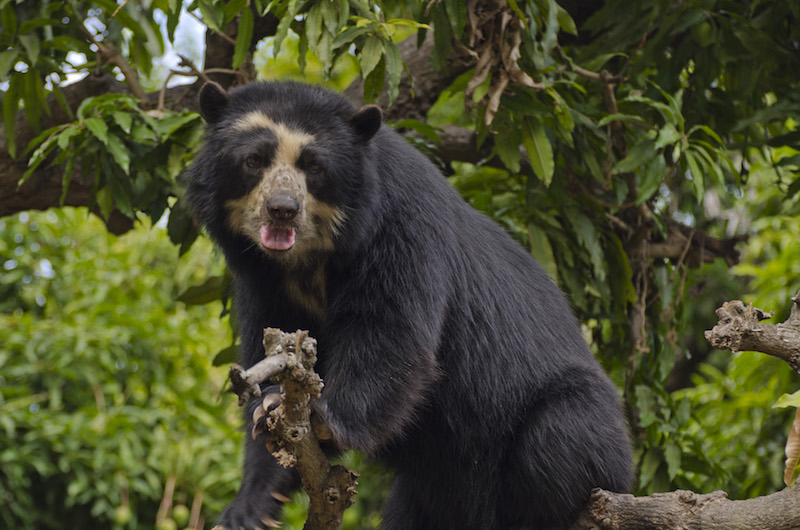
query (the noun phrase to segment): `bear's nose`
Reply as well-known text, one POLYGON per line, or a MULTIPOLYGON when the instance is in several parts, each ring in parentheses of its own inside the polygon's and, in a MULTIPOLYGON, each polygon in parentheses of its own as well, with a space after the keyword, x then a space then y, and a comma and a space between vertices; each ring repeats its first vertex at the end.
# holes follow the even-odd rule
POLYGON ((266 205, 270 217, 278 221, 288 221, 293 219, 297 214, 299 209, 299 205, 296 198, 286 193, 278 193, 269 198, 266 205))

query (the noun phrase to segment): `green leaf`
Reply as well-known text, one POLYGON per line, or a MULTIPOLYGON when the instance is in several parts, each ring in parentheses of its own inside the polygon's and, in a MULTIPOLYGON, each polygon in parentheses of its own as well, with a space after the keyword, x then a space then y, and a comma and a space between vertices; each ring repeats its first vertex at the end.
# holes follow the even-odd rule
POLYGON ((554 173, 555 166, 552 146, 541 121, 530 117, 525 117, 523 124, 523 144, 526 150, 532 168, 537 177, 548 187, 550 186, 554 173))
POLYGON ((198 114, 191 112, 185 111, 179 114, 169 114, 154 123, 157 131, 162 140, 168 138, 180 130, 186 125, 195 122, 198 126, 200 122, 200 118, 198 114))
POLYGON ((63 206, 65 202, 69 188, 70 183, 75 169, 75 165, 78 159, 78 156, 70 156, 67 160, 63 174, 62 183, 62 192, 59 201, 59 205, 63 206))
POLYGON ((681 139, 681 135, 672 123, 668 123, 659 130, 655 144, 655 148, 658 150, 663 149, 665 146, 677 143, 681 139))
MULTIPOLYGON (((466 24, 467 19, 468 3, 463 0, 445 0, 445 9, 452 28, 454 39, 460 39, 463 34, 466 24)), ((430 29, 430 27, 426 24, 422 29, 430 29)))
POLYGON ((678 474, 681 468, 681 451, 680 447, 673 443, 667 442, 664 455, 667 466, 667 469, 670 480, 674 479, 678 474))
POLYGON ((80 125, 72 123, 57 135, 57 145, 62 151, 66 151, 70 146, 71 141, 73 137, 81 131, 80 125))
POLYGON ((656 156, 651 159, 641 170, 636 172, 640 177, 638 185, 636 204, 640 204, 652 197, 657 192, 667 173, 666 166, 663 156, 656 156))
POLYGON ((9 3, 5 3, 0 10, 0 26, 5 34, 12 38, 17 31, 17 20, 15 11, 13 5, 9 3))
POLYGON ((183 200, 179 199, 170 209, 169 217, 167 225, 167 230, 169 237, 173 244, 180 245, 180 254, 182 255, 191 245, 199 235, 194 223, 192 214, 185 208, 183 200))
POLYGON ((639 487, 647 487, 653 480, 663 460, 661 451, 658 447, 653 447, 646 452, 641 464, 640 468, 639 487))
POLYGON ((6 75, 13 67, 16 63, 18 56, 18 52, 15 48, 0 52, 0 79, 6 79, 6 75))
POLYGON ((221 31, 222 16, 222 12, 215 9, 215 6, 204 0, 200 0, 197 4, 202 16, 203 21, 208 27, 214 31, 221 31))
POLYGON ((600 243, 600 238, 590 218, 580 210, 576 208, 570 208, 567 215, 569 224, 571 225, 578 240, 581 245, 589 254, 590 261, 597 281, 601 282, 605 282, 606 278, 606 262, 603 253, 602 245, 600 243))
POLYGON ((287 11, 281 19, 279 23, 273 40, 274 46, 274 55, 278 56, 281 46, 287 35, 291 24, 298 11, 298 0, 290 0, 287 6, 287 11))
POLYGON ((108 186, 103 186, 95 195, 95 200, 98 207, 103 218, 107 220, 110 216, 113 209, 113 200, 111 192, 108 186))
POLYGON ((336 36, 332 44, 333 48, 336 49, 351 42, 361 35, 374 31, 374 27, 370 26, 350 26, 336 36))
POLYGON ((114 134, 110 134, 107 138, 107 144, 108 150, 116 163, 124 172, 127 175, 130 169, 130 153, 123 141, 120 137, 114 134))
POLYGON ((401 18, 394 18, 386 21, 386 25, 401 26, 410 27, 418 29, 431 29, 429 25, 418 22, 414 20, 405 19, 401 18))
POLYGON ((111 113, 113 118, 115 122, 126 134, 130 134, 132 126, 133 119, 133 115, 128 112, 119 111, 115 111, 111 113))
POLYGON ((384 51, 386 60, 387 84, 387 90, 389 97, 389 106, 395 101, 399 94, 399 87, 403 66, 402 58, 398 48, 392 40, 384 41, 384 51))
POLYGON ((234 51, 233 62, 233 68, 238 69, 247 57, 252 39, 253 35, 253 28, 254 24, 252 10, 248 7, 241 12, 234 51))
POLYGON ((38 167, 44 162, 55 147, 57 139, 56 131, 63 126, 56 126, 45 131, 29 142, 27 151, 33 148, 34 145, 39 145, 28 160, 28 168, 19 181, 17 186, 21 186, 38 167))
POLYGON ((364 99, 365 103, 375 103, 383 92, 383 88, 385 83, 386 62, 383 56, 376 67, 364 81, 364 99))
POLYGON ((235 17, 238 14, 244 9, 248 7, 248 0, 230 0, 223 8, 223 22, 226 23, 232 21, 235 17))
POLYGON ((364 79, 373 71, 380 61, 383 53, 384 45, 384 41, 377 37, 370 35, 366 37, 364 45, 361 50, 360 57, 360 61, 362 76, 364 79))
POLYGON ((550 277, 555 281, 558 277, 558 268, 549 239, 546 232, 532 223, 528 225, 528 237, 531 253, 538 262, 547 272, 550 277))
POLYGON ((20 25, 19 31, 22 35, 30 32, 38 28, 44 27, 48 27, 61 24, 59 20, 47 18, 36 18, 27 20, 20 25))
POLYGON ((204 283, 190 287, 178 296, 177 300, 188 305, 203 305, 221 299, 226 292, 228 286, 228 282, 225 276, 215 276, 207 279, 204 283))
POLYGON ((23 101, 23 107, 28 121, 34 128, 38 129, 40 123, 42 112, 45 106, 42 93, 42 83, 37 71, 30 70, 22 75, 21 85, 18 92, 23 101))
POLYGON ((338 0, 338 8, 335 8, 339 15, 338 28, 340 29, 346 27, 350 14, 350 2, 347 0, 338 0))
POLYGON ((632 172, 638 170, 643 169, 646 164, 658 155, 653 143, 649 141, 642 141, 633 147, 625 158, 614 165, 612 172, 615 174, 632 172))
POLYGON ((305 26, 306 36, 309 46, 315 47, 319 41, 322 31, 322 23, 321 4, 316 4, 311 7, 306 16, 305 26))
POLYGON ((131 201, 131 197, 130 182, 126 175, 121 174, 118 170, 115 170, 107 156, 100 156, 100 164, 107 183, 107 187, 110 191, 114 202, 118 210, 123 214, 131 218, 135 217, 131 201))
POLYGON ((559 27, 565 32, 572 35, 577 36, 578 32, 576 25, 574 21, 567 11, 559 5, 557 7, 557 12, 556 16, 559 27))
POLYGON ((691 178, 691 181, 695 192, 695 196, 698 200, 702 200, 704 193, 704 175, 694 155, 690 150, 686 150, 683 154, 683 160, 685 160, 688 167, 691 178))
POLYGON ((84 120, 84 123, 91 133, 105 145, 108 145, 108 129, 107 125, 103 120, 99 118, 94 117, 92 118, 88 118, 84 120))
MULTIPOLYGON (((697 125, 692 127, 687 134, 687 137, 691 137, 693 133, 699 130, 704 132, 713 139, 721 146, 725 146, 720 136, 712 129, 706 125, 697 125)), ((800 135, 800 130, 796 132, 800 135)))
POLYGON ((416 119, 404 119, 393 124, 393 127, 398 128, 412 129, 423 136, 429 141, 434 143, 439 142, 439 138, 438 129, 426 123, 416 119))
POLYGON ((238 347, 235 345, 231 345, 217 353, 212 362, 213 366, 218 366, 231 363, 236 362, 237 358, 238 347))
POLYGON ((773 406, 773 408, 787 408, 791 407, 796 408, 800 408, 800 390, 791 394, 784 394, 778 398, 776 402, 773 406))
POLYGON ((521 168, 520 161, 520 152, 518 139, 512 130, 508 129, 504 130, 498 129, 498 133, 494 143, 494 151, 500 158, 506 168, 511 172, 516 174, 520 172, 521 168))
POLYGON ((340 29, 339 22, 339 15, 337 12, 337 7, 329 0, 325 0, 321 2, 322 14, 322 20, 327 31, 331 35, 336 35, 340 29))
POLYGON ((525 25, 526 21, 526 16, 520 8, 515 0, 507 0, 509 6, 517 15, 520 21, 525 25))

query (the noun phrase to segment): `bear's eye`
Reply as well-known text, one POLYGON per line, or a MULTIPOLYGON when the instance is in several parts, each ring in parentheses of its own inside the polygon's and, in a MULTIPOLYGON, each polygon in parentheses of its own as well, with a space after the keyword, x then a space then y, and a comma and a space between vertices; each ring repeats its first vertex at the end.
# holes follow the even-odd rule
POLYGON ((306 165, 306 171, 311 174, 315 174, 314 175, 322 173, 323 169, 322 165, 316 162, 312 161, 306 165))
POLYGON ((246 168, 251 169, 256 169, 260 167, 261 163, 260 159, 254 155, 250 155, 245 159, 244 164, 246 168))

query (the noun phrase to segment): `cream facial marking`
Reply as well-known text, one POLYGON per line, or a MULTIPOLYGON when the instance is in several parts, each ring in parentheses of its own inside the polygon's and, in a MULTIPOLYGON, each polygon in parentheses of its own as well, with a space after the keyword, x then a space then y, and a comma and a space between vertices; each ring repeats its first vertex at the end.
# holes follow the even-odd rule
POLYGON ((231 126, 232 129, 239 131, 247 131, 260 128, 269 129, 274 133, 278 140, 278 146, 275 158, 275 164, 281 164, 294 165, 304 147, 314 140, 314 136, 300 130, 289 128, 285 124, 274 121, 266 115, 258 111, 254 111, 246 114, 236 120, 231 126))
MULTIPOLYGON (((275 153, 270 157, 269 165, 262 169, 260 181, 247 195, 227 201, 228 225, 232 230, 248 237, 251 241, 289 269, 297 267, 319 267, 319 257, 334 250, 334 239, 340 232, 346 220, 346 214, 341 208, 319 201, 309 193, 304 172, 297 167, 298 160, 304 148, 315 140, 314 136, 275 121, 260 111, 246 113, 231 123, 227 129, 234 132, 259 134, 259 130, 268 130, 275 138, 275 153), (269 213, 265 206, 276 193, 287 194, 297 200, 299 207, 296 216, 290 221, 276 221, 269 213), (291 248, 277 252, 263 242, 262 233, 265 226, 292 227, 297 236, 291 248)), ((291 297, 312 314, 319 314, 326 301, 318 293, 324 293, 324 271, 303 272, 307 279, 288 287, 291 297)))

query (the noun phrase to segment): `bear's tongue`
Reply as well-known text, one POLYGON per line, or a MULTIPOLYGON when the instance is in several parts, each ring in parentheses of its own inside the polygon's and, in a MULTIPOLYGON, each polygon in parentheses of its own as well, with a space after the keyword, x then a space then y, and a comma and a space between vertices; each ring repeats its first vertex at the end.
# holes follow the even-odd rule
POLYGON ((261 241, 264 247, 273 250, 288 250, 295 244, 295 227, 280 227, 269 225, 262 225, 260 228, 260 235, 261 241))

